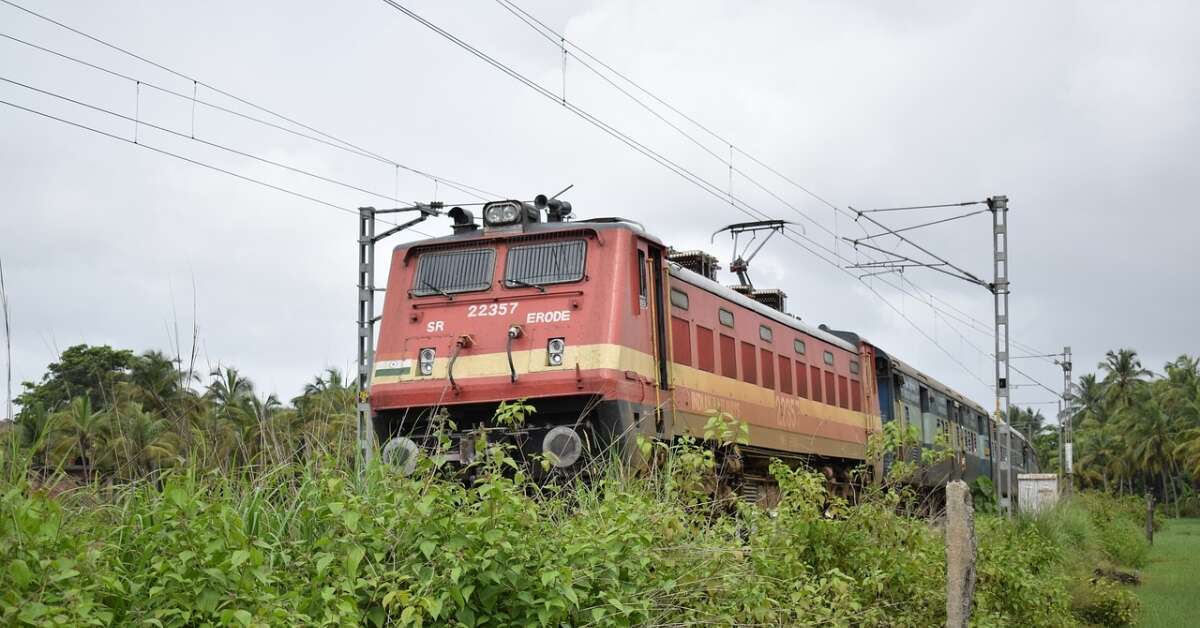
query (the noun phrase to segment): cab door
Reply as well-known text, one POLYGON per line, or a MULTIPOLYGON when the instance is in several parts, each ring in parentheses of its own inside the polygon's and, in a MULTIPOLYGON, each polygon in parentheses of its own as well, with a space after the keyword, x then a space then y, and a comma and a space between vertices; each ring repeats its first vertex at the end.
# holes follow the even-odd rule
POLYGON ((673 405, 671 401, 671 368, 669 316, 667 275, 663 249, 647 241, 639 240, 637 244, 637 313, 641 320, 639 325, 649 337, 649 347, 653 363, 654 381, 647 383, 646 405, 653 404, 654 432, 660 436, 667 434, 673 424, 673 405))
POLYGON ((671 358, 669 350, 669 309, 666 302, 667 289, 666 284, 667 276, 661 248, 651 247, 650 252, 651 303, 654 332, 654 356, 659 390, 670 390, 670 364, 671 358))

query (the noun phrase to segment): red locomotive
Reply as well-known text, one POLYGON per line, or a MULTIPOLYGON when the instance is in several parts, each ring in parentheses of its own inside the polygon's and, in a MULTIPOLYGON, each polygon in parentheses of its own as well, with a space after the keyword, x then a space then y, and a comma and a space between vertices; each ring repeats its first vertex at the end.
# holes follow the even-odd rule
MULTIPOLYGON (((636 435, 668 440, 686 433, 700 435, 712 409, 724 411, 749 424, 749 445, 739 449, 744 457, 742 489, 752 494, 766 486, 766 462, 775 457, 822 468, 832 481, 845 485, 849 470, 864 460, 868 436, 881 428, 881 420, 908 414, 892 384, 902 383, 904 368, 876 347, 854 335, 813 326, 783 312, 782 292, 729 289, 715 281, 715 259, 698 252, 676 254, 633 221, 614 218, 569 221, 570 204, 540 197, 535 205, 512 200, 485 204, 481 228, 463 208, 453 208, 454 235, 400 245, 393 253, 370 392, 375 431, 387 454, 402 450, 411 455, 433 446, 432 419, 447 416, 454 425, 450 458, 464 461, 471 456, 469 435, 487 429, 489 437, 510 440, 526 456, 545 452, 556 468, 578 468, 591 456, 612 450, 634 457, 636 435), (528 398, 538 411, 522 426, 488 425, 501 401, 528 398), (880 408, 879 382, 885 382, 888 408, 880 408)), ((923 394, 966 400, 934 382, 922 381, 923 394)), ((956 401, 941 407, 963 423, 956 401)))

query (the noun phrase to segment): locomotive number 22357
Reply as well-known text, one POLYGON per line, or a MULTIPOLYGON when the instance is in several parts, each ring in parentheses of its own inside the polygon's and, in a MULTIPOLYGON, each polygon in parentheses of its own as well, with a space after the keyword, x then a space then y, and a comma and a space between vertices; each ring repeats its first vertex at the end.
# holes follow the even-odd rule
POLYGON ((505 315, 516 312, 519 303, 493 303, 489 304, 469 305, 467 317, 484 317, 505 315))

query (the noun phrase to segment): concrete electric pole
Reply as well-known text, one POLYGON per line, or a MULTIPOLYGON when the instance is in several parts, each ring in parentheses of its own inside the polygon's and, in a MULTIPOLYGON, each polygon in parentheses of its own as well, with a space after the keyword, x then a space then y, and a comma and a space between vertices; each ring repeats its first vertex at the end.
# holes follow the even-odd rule
POLYGON ((1061 359, 1056 359, 1055 363, 1061 366, 1064 374, 1062 400, 1059 418, 1060 423, 1061 457, 1061 473, 1064 479, 1063 494, 1068 495, 1073 491, 1073 416, 1075 408, 1073 401, 1072 386, 1072 370, 1071 347, 1065 347, 1061 359))

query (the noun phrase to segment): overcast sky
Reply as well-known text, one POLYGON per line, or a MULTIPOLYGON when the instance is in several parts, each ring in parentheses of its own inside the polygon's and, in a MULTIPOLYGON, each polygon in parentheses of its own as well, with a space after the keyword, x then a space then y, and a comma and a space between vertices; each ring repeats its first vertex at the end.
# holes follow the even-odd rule
MULTIPOLYGON (((814 242, 854 261, 854 250, 825 231, 863 235, 848 218, 748 160, 749 154, 839 207, 865 208, 979 200, 998 193, 1010 197, 1013 352, 1075 350, 1077 372, 1092 370, 1108 348, 1133 347, 1154 371, 1181 352, 1199 353, 1195 195, 1200 141, 1200 43, 1194 34, 1200 7, 1191 2, 1094 2, 894 3, 519 0, 518 4, 572 41, 734 144, 733 165, 753 179, 734 176, 731 191, 765 215, 797 222, 814 242)), ((195 311, 202 367, 237 365, 265 391, 290 397, 326 365, 351 370, 354 357, 356 217, 133 145, 134 124, 0 81, 0 99, 125 137, 120 141, 0 104, 0 251, 10 300, 15 381, 37 379, 61 350, 78 342, 174 353, 177 328, 186 352, 195 311)), ((574 184, 568 195, 580 217, 619 215, 635 219, 676 248, 707 248, 728 264, 732 245, 710 233, 746 216, 377 0, 161 3, 15 0, 38 12, 396 162, 508 197, 529 198, 574 184)), ((385 163, 257 125, 155 90, 150 84, 191 95, 194 84, 0 3, 0 32, 126 74, 130 82, 0 37, 0 76, 174 130, 183 138, 140 126, 137 141, 345 207, 394 205, 394 201, 321 182, 192 141, 194 136, 402 200, 469 202, 477 199, 385 163)), ((908 291, 855 277, 784 239, 770 241, 751 268, 757 286, 784 288, 792 311, 811 322, 852 329, 991 408, 991 294, 922 269, 880 278, 908 291), (932 293, 939 313, 912 296, 932 293)), ((571 59, 566 66, 566 99, 728 192, 730 147, 677 117, 668 118, 720 158, 706 152, 571 59)), ((399 2, 561 96, 563 53, 493 1, 399 2)), ((919 243, 985 278, 991 275, 990 217, 984 214, 912 234, 919 243)), ((1062 372, 1047 360, 1019 360, 1015 365, 1057 390, 1062 372)), ((893 228, 974 210, 881 214, 893 228)), ((196 97, 255 116, 266 116, 198 84, 196 97)), ((1017 404, 1051 401, 1050 392, 1024 385, 1012 393, 1017 404)), ((430 235, 449 232, 445 218, 421 226, 430 235)))

